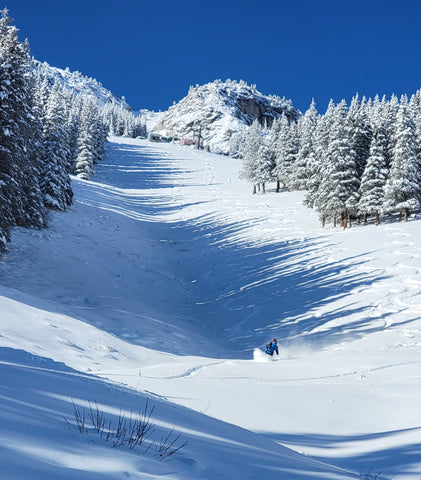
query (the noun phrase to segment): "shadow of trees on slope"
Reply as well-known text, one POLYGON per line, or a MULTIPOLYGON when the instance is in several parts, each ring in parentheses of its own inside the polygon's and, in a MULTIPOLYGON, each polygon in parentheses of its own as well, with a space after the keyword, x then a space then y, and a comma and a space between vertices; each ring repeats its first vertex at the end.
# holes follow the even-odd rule
MULTIPOLYGON (((97 166, 98 174, 89 182, 75 180, 81 230, 71 233, 80 237, 96 237, 95 242, 83 244, 67 258, 60 257, 67 246, 65 242, 56 256, 52 255, 37 261, 52 264, 48 270, 33 266, 31 254, 26 255, 27 265, 19 267, 20 275, 8 275, 5 283, 24 292, 53 300, 59 304, 75 306, 75 298, 82 297, 86 309, 75 317, 95 324, 108 310, 111 319, 121 310, 121 317, 115 327, 105 321, 103 328, 121 336, 135 343, 150 346, 155 340, 142 333, 130 335, 130 329, 139 328, 139 315, 150 305, 150 317, 161 317, 174 325, 170 331, 193 332, 221 347, 228 356, 250 358, 250 349, 267 341, 273 334, 283 339, 300 340, 319 346, 341 342, 383 328, 384 324, 368 315, 369 304, 353 303, 353 292, 363 290, 385 277, 378 272, 358 274, 358 269, 367 259, 360 257, 335 261, 328 258, 329 246, 322 237, 257 244, 238 239, 253 228, 259 228, 258 220, 228 223, 216 213, 189 220, 181 220, 184 209, 204 202, 185 203, 168 188, 176 180, 178 187, 188 183, 188 170, 181 170, 177 161, 149 147, 116 143, 110 145, 107 159, 97 166), (127 272, 101 271, 101 285, 86 284, 87 265, 108 264, 112 267, 114 262, 127 272), (145 295, 142 287, 133 282, 137 275, 145 275, 144 261, 159 284, 145 295), (127 247, 130 251, 106 250, 99 243, 102 239, 110 244, 122 241, 121 250, 127 247), (137 238, 146 238, 148 247, 148 251, 140 251, 137 238), (107 291, 121 296, 121 300, 112 300, 107 291), (72 277, 67 279, 63 273, 72 268, 72 277), (25 273, 25 269, 36 272, 41 278, 25 273), (58 272, 56 277, 49 278, 51 271, 58 272), (85 245, 96 250, 86 253, 85 245), (80 285, 81 292, 75 292, 75 285, 80 285), (174 288, 168 291, 167 279, 174 288), (97 218, 96 224, 92 225, 91 218, 97 218)), ((214 347, 190 344, 188 354, 209 353, 214 347)), ((162 347, 183 354, 183 346, 175 346, 173 338, 162 341, 162 347)))
POLYGON ((357 257, 336 261, 326 259, 329 246, 321 243, 320 239, 290 240, 261 245, 245 245, 232 239, 250 226, 249 222, 218 226, 215 221, 204 218, 196 224, 177 227, 190 233, 183 238, 191 238, 183 259, 184 269, 196 286, 195 292, 197 301, 193 308, 197 319, 210 327, 216 337, 220 335, 238 343, 238 349, 249 348, 268 341, 270 336, 275 335, 283 339, 300 339, 319 346, 340 342, 383 328, 384 324, 366 314, 370 306, 353 302, 352 292, 362 291, 385 277, 378 273, 358 273, 358 267, 366 262, 365 258, 357 257), (193 261, 191 251, 198 253, 193 261))
MULTIPOLYGON (((240 234, 252 228, 259 228, 258 222, 250 219, 242 222, 226 223, 215 214, 197 218, 193 221, 180 221, 172 224, 167 235, 171 240, 181 275, 189 286, 192 302, 179 313, 202 327, 204 332, 216 341, 228 340, 237 344, 236 350, 242 351, 267 342, 268 336, 275 335, 285 339, 299 338, 307 342, 321 346, 351 339, 383 328, 384 323, 366 314, 370 306, 353 302, 351 293, 369 288, 373 283, 385 278, 380 272, 358 273, 357 267, 362 265, 368 260, 363 257, 346 258, 340 261, 334 261, 327 258, 330 246, 320 238, 311 238, 258 245, 237 240, 240 234), (336 308, 330 307, 334 301, 336 308)), ((129 155, 133 157, 130 163, 148 165, 139 169, 135 179, 131 171, 131 182, 138 188, 159 188, 168 186, 175 173, 179 182, 188 174, 188 170, 180 171, 168 157, 164 159, 152 149, 123 146, 116 149, 113 154, 117 159, 121 154, 120 148, 125 148, 126 164, 129 155)), ((151 216, 172 211, 181 207, 172 203, 174 199, 167 198, 158 203, 156 197, 142 207, 143 213, 147 208, 151 216)), ((114 174, 115 165, 109 178, 116 185, 126 186, 127 174, 120 178, 114 174)), ((102 175, 107 176, 102 167, 102 175)), ((201 188, 209 188, 206 183, 201 188)))

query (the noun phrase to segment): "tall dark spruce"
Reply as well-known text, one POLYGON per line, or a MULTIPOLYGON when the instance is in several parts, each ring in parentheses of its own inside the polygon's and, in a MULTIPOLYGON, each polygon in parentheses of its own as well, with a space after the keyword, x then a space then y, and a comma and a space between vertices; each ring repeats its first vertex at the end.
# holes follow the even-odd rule
POLYGON ((40 193, 38 155, 40 150, 41 128, 39 121, 33 115, 34 94, 33 85, 31 81, 29 47, 27 42, 21 44, 18 40, 17 29, 12 25, 13 21, 8 14, 8 10, 4 8, 0 22, 0 97, 1 101, 0 114, 0 251, 5 251, 6 243, 10 238, 10 227, 14 226, 35 227, 41 227, 45 225, 45 213, 40 193))

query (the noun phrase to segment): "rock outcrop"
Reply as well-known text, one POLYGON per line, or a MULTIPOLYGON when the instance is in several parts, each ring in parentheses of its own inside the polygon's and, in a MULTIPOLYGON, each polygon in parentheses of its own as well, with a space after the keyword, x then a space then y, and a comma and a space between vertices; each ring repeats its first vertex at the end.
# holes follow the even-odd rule
POLYGON ((230 139, 234 133, 243 132, 257 119, 261 125, 270 127, 274 119, 284 114, 292 120, 296 119, 300 116, 300 112, 294 108, 291 101, 277 96, 266 96, 259 92, 255 86, 250 86, 242 81, 238 82, 229 80, 223 82, 219 80, 201 86, 191 87, 187 96, 165 113, 159 123, 155 126, 154 131, 166 136, 178 137, 187 144, 197 142, 200 133, 201 145, 216 153, 228 154, 230 139))

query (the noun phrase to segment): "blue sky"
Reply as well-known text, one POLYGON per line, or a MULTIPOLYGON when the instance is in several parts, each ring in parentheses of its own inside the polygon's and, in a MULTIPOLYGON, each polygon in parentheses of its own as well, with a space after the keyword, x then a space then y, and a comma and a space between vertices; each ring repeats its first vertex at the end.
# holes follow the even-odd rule
POLYGON ((314 96, 319 111, 324 112, 330 97, 339 102, 344 97, 348 102, 355 92, 366 96, 414 93, 421 85, 421 2, 414 0, 265 0, 258 1, 240 0, 163 0, 159 2, 139 0, 36 0, 0 0, 2 7, 7 6, 19 29, 21 39, 28 38, 33 56, 54 66, 76 70, 96 79, 118 96, 124 95, 133 108, 165 109, 185 96, 190 85, 201 84, 220 78, 242 79, 255 84, 262 93, 279 95, 291 98, 295 106, 304 111, 314 96))

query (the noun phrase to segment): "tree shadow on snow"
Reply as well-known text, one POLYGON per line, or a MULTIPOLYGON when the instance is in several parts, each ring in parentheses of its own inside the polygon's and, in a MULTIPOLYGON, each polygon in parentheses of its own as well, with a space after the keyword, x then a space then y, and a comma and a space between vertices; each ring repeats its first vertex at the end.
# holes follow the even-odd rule
POLYGON ((115 143, 110 145, 106 159, 97 166, 97 175, 89 182, 75 179, 75 205, 67 215, 75 214, 77 224, 71 232, 65 231, 59 216, 48 232, 24 232, 33 238, 25 243, 26 252, 17 252, 15 259, 18 266, 10 272, 6 257, 2 276, 4 285, 31 295, 31 304, 37 307, 35 297, 54 301, 58 310, 68 314, 70 305, 75 317, 98 326, 128 341, 150 347, 159 339, 161 348, 181 354, 214 354, 217 346, 226 356, 250 358, 250 350, 265 343, 273 334, 284 341, 298 341, 319 347, 353 339, 385 327, 385 322, 370 314, 370 305, 355 302, 355 292, 362 292, 386 276, 381 272, 359 273, 358 268, 368 260, 368 255, 336 261, 328 258, 329 246, 321 237, 259 244, 244 240, 248 231, 259 226, 258 220, 227 222, 216 213, 180 220, 185 209, 198 206, 203 200, 188 204, 166 187, 184 185, 187 175, 169 155, 163 158, 150 148, 115 143), (67 235, 75 236, 75 250, 68 253, 67 235), (38 248, 38 240, 49 247, 38 248), (106 265, 100 272, 98 266, 106 265))
POLYGON ((330 247, 320 243, 320 239, 291 240, 258 246, 234 240, 240 233, 250 227, 250 222, 216 226, 214 221, 203 218, 197 224, 183 227, 192 231, 187 238, 191 238, 190 250, 201 252, 200 256, 189 265, 189 274, 195 279, 197 303, 194 308, 197 319, 210 327, 216 336, 223 336, 238 345, 238 350, 250 349, 267 341, 270 336, 278 336, 282 341, 297 340, 319 347, 354 339, 385 327, 385 315, 380 320, 369 313, 371 307, 360 300, 358 304, 351 293, 363 291, 385 277, 381 272, 359 273, 357 267, 362 266, 367 260, 363 257, 346 258, 340 261, 328 260, 325 256, 330 247))

